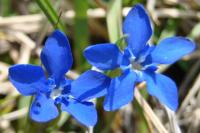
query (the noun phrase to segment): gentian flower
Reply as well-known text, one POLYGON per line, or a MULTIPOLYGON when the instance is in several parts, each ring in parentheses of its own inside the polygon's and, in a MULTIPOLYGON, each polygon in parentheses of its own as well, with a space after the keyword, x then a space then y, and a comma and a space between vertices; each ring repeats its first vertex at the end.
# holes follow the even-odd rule
POLYGON ((73 61, 70 46, 67 37, 60 30, 55 30, 48 38, 43 49, 41 53, 41 60, 48 74, 48 79, 46 79, 44 70, 39 66, 28 64, 22 64, 11 66, 9 69, 9 78, 12 83, 22 95, 27 96, 34 95, 35 97, 30 108, 30 116, 34 121, 41 122, 47 122, 55 118, 59 115, 58 107, 61 107, 61 110, 69 113, 77 119, 78 121, 87 126, 92 126, 96 124, 97 118, 97 113, 95 107, 93 103, 88 100, 99 97, 106 94, 106 88, 105 88, 110 81, 110 78, 98 72, 91 70, 89 70, 84 73, 77 79, 73 81, 65 77, 65 75, 71 67, 73 61))
POLYGON ((123 33, 127 36, 126 40, 127 46, 123 51, 118 48, 117 45, 111 43, 107 43, 95 45, 90 46, 85 49, 84 55, 87 59, 89 63, 98 68, 105 71, 109 70, 113 70, 117 68, 121 68, 121 75, 112 79, 104 102, 104 110, 110 111, 118 109, 133 100, 135 83, 139 83, 145 80, 147 85, 147 90, 150 95, 154 96, 163 104, 167 106, 171 109, 175 111, 178 106, 178 94, 176 85, 173 80, 168 77, 161 74, 156 73, 158 63, 159 64, 171 64, 175 62, 185 55, 193 51, 195 47, 194 43, 188 39, 181 37, 173 37, 167 38, 163 40, 156 46, 150 45, 148 42, 152 34, 152 30, 149 18, 143 6, 139 4, 134 6, 128 14, 125 19, 123 25, 123 33))

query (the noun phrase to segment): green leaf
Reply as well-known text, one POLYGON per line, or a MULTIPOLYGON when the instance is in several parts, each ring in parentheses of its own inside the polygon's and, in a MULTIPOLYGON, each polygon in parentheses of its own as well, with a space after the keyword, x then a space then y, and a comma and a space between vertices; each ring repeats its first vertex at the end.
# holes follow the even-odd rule
POLYGON ((124 35, 116 41, 116 45, 120 48, 120 50, 124 51, 124 50, 127 46, 127 44, 125 40, 127 37, 127 35, 124 35))
POLYGON ((110 5, 108 9, 109 9, 107 14, 107 18, 106 16, 108 30, 110 41, 111 42, 115 43, 120 37, 122 34, 122 20, 121 9, 122 1, 120 0, 113 0, 110 5))
POLYGON ((65 26, 63 24, 60 19, 58 14, 56 12, 49 0, 36 0, 36 2, 42 10, 48 19, 51 23, 52 25, 55 29, 59 29, 63 31, 64 32, 66 32, 65 26))
POLYGON ((87 12, 89 5, 87 0, 74 0, 74 6, 76 15, 75 18, 74 31, 74 35, 75 49, 74 47, 76 65, 77 67, 75 68, 79 71, 83 71, 84 70, 84 66, 83 65, 86 61, 83 56, 82 51, 86 48, 89 43, 89 33, 88 29, 87 12))
MULTIPOLYGON (((29 122, 30 122, 29 119, 29 111, 24 118, 18 119, 18 129, 19 131, 23 131, 26 132, 31 126, 29 122), (25 127, 27 128, 24 128, 25 127)), ((22 109, 22 108, 26 107, 30 109, 29 107, 31 106, 33 97, 32 96, 28 96, 24 97, 25 96, 20 96, 19 99, 18 105, 18 109, 22 109)))
POLYGON ((3 0, 1 1, 0 2, 0 15, 3 16, 7 16, 11 15, 12 11, 11 4, 11 0, 3 0))

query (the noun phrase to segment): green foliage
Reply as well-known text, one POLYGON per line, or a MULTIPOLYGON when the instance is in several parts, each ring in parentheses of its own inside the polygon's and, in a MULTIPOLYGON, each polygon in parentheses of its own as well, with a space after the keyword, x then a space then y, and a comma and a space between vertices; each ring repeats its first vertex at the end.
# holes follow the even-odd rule
POLYGON ((86 61, 83 56, 82 51, 86 48, 89 43, 89 38, 88 23, 87 14, 87 10, 89 6, 87 0, 74 0, 74 7, 76 14, 74 21, 75 21, 74 26, 74 40, 75 44, 74 46, 75 58, 76 58, 75 62, 77 67, 75 68, 79 71, 81 71, 85 70, 85 69, 84 65, 81 65, 86 63, 86 61))
MULTIPOLYGON (((26 131, 30 126, 29 119, 29 115, 27 114, 25 118, 19 119, 18 120, 18 126, 17 124, 18 128, 18 131, 22 133, 26 131), (24 128, 25 127, 27 128, 24 128)), ((30 96, 26 97, 20 96, 19 98, 18 105, 18 109, 22 109, 26 107, 27 108, 31 105, 32 99, 33 97, 30 96)))
POLYGON ((51 23, 54 28, 57 29, 57 28, 63 31, 64 32, 66 32, 65 26, 64 26, 59 17, 60 17, 55 10, 49 0, 36 0, 36 1, 38 5, 42 10, 43 12, 51 23))
POLYGON ((125 39, 126 39, 127 35, 123 35, 121 38, 116 41, 116 45, 121 49, 119 50, 124 50, 127 46, 125 39))
POLYGON ((8 16, 12 14, 11 1, 12 0, 1 0, 0 3, 0 10, 1 14, 0 15, 4 16, 8 16))

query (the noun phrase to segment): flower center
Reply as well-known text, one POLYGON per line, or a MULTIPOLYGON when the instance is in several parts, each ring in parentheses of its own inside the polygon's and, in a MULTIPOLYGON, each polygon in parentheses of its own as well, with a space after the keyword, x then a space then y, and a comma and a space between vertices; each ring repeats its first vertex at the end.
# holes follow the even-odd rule
POLYGON ((141 61, 137 59, 134 57, 129 57, 129 61, 130 61, 129 67, 133 70, 141 71, 143 67, 141 64, 141 61))
POLYGON ((124 65, 121 65, 125 68, 130 68, 134 70, 138 70, 138 71, 142 70, 143 66, 140 64, 145 60, 145 56, 140 56, 139 58, 134 56, 134 54, 130 51, 131 50, 127 48, 127 49, 124 50, 124 59, 123 57, 122 64, 124 65))
POLYGON ((53 88, 50 94, 50 97, 53 99, 55 99, 61 95, 62 93, 63 88, 59 87, 60 88, 53 88))
POLYGON ((131 63, 132 69, 135 70, 140 70, 138 71, 142 70, 143 66, 139 63, 134 61, 132 62, 131 63))
POLYGON ((55 80, 51 78, 48 79, 48 84, 49 88, 50 96, 52 99, 55 99, 61 95, 63 90, 63 87, 59 86, 58 87, 55 83, 55 80))
POLYGON ((56 99, 65 95, 65 96, 69 97, 68 96, 70 92, 71 86, 71 81, 66 79, 67 80, 63 80, 62 83, 61 81, 59 85, 56 85, 55 80, 51 78, 48 78, 48 82, 47 83, 49 88, 48 93, 51 98, 55 100, 56 99))

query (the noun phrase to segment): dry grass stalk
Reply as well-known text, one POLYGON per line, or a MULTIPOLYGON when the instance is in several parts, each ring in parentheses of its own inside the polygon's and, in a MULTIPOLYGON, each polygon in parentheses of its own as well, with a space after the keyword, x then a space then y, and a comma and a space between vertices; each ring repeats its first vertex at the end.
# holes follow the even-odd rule
POLYGON ((4 120, 9 121, 10 121, 18 119, 23 117, 27 114, 28 110, 28 108, 22 108, 22 109, 11 112, 12 113, 5 114, 1 116, 0 117, 0 121, 6 121, 4 120))
POLYGON ((194 100, 195 94, 199 91, 200 85, 200 74, 199 74, 196 79, 192 87, 184 100, 181 105, 178 111, 177 115, 180 116, 181 116, 181 113, 182 115, 186 107, 191 101, 193 98, 194 100))
POLYGON ((158 131, 160 133, 168 133, 168 132, 165 128, 164 126, 156 115, 151 108, 144 98, 143 98, 138 90, 138 88, 135 88, 135 98, 140 105, 143 109, 144 112, 146 116, 148 116, 151 121, 158 131))

